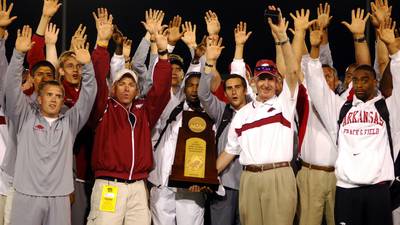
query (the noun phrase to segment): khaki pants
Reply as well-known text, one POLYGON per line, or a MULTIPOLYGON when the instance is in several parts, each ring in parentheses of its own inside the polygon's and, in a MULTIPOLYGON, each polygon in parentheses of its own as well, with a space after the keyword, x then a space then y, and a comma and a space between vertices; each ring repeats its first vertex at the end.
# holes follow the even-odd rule
POLYGON ((88 218, 87 225, 150 225, 151 217, 148 202, 148 193, 144 181, 138 181, 134 183, 128 184, 118 182, 114 182, 101 179, 96 179, 93 189, 91 199, 91 209, 88 218), (117 198, 115 212, 105 212, 99 210, 103 185, 110 185, 117 186, 118 188, 117 198))
POLYGON ((273 169, 262 172, 255 172, 243 171, 241 175, 239 194, 239 209, 241 224, 244 225, 292 225, 295 215, 297 200, 297 194, 296 181, 291 167, 273 169))
POLYGON ((311 169, 306 167, 302 167, 297 176, 297 183, 299 194, 299 209, 300 225, 319 225, 322 223, 322 219, 325 214, 327 225, 335 225, 334 214, 335 193, 336 187, 336 178, 334 172, 327 172, 319 170, 311 169))
POLYGON ((10 225, 11 223, 11 210, 13 202, 13 198, 15 191, 13 187, 10 187, 8 191, 6 200, 4 210, 4 225, 10 225))

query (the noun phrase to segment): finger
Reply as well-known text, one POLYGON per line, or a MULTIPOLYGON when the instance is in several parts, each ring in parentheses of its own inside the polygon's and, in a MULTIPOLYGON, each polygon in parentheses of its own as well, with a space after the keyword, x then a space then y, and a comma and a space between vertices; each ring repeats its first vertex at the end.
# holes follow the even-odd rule
POLYGON ((300 13, 297 9, 295 13, 296 13, 296 16, 297 18, 300 17, 300 13))
POLYGON ((342 24, 348 28, 350 31, 350 24, 345 21, 342 21, 341 24, 342 24))
POLYGON ((305 16, 305 12, 303 8, 301 10, 301 16, 304 17, 305 16))
POLYGON ((92 12, 92 14, 96 22, 98 19, 98 18, 95 12, 92 12))
POLYGON ((317 8, 317 16, 320 16, 322 13, 322 4, 321 2, 317 8))
POLYGON ((355 18, 355 12, 354 8, 351 12, 351 14, 352 22, 355 18))
POLYGON ((363 20, 366 22, 369 18, 371 14, 369 13, 367 13, 367 14, 363 20))
POLYGON ((296 18, 291 12, 290 15, 295 22, 296 18))
POLYGON ((246 40, 251 36, 252 32, 251 30, 250 32, 248 32, 246 36, 246 40))
POLYGON ((82 30, 80 31, 80 35, 81 37, 85 34, 86 30, 86 26, 83 26, 82 30))
POLYGON ((86 49, 88 52, 89 50, 89 42, 86 42, 85 50, 86 49))
POLYGON ((13 4, 12 2, 9 6, 9 7, 7 11, 7 15, 9 15, 11 12, 13 8, 13 4))
POLYGON ((394 31, 396 27, 396 21, 393 21, 393 23, 392 28, 391 28, 393 32, 394 32, 394 31))

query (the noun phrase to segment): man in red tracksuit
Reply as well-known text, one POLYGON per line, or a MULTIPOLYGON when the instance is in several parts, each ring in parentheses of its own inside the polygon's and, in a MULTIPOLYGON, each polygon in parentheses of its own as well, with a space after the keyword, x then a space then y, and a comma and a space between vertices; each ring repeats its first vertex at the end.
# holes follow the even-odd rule
MULTIPOLYGON (((91 209, 88 219, 88 224, 146 224, 150 225, 151 219, 148 204, 148 196, 145 181, 148 176, 148 172, 153 168, 153 159, 151 141, 151 130, 155 124, 169 100, 170 94, 172 70, 167 55, 167 40, 165 36, 157 33, 156 40, 159 56, 159 60, 154 69, 154 82, 145 99, 136 99, 140 92, 137 80, 137 76, 133 71, 125 69, 118 72, 113 78, 110 96, 106 78, 107 73, 96 71, 96 77, 98 88, 95 105, 92 111, 91 123, 95 130, 95 136, 92 157, 92 166, 96 179, 91 198, 91 209)), ((92 57, 101 60, 92 63, 110 63, 108 62, 100 62, 103 57, 96 56, 95 53, 109 55, 103 48, 102 51, 95 51, 92 57)), ((101 48, 102 43, 98 41, 97 48, 101 48)))

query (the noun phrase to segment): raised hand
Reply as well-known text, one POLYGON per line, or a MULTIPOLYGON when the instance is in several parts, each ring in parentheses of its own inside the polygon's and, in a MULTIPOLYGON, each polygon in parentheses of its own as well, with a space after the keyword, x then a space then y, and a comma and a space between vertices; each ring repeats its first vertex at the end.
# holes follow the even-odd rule
POLYGON ((26 53, 27 52, 31 49, 34 44, 35 43, 31 41, 32 31, 32 30, 29 25, 24 25, 22 31, 19 28, 17 32, 17 37, 15 45, 15 49, 20 52, 22 53, 26 53))
POLYGON ((322 29, 326 29, 329 25, 331 21, 332 17, 331 15, 330 17, 330 5, 326 2, 323 7, 322 3, 320 3, 318 8, 317 9, 317 16, 318 14, 317 20, 319 25, 322 29))
POLYGON ((240 21, 240 22, 236 27, 234 30, 234 34, 235 40, 236 45, 244 45, 252 33, 251 31, 247 33, 247 26, 246 22, 244 22, 240 21))
POLYGON ((56 24, 54 24, 50 23, 46 28, 45 33, 45 43, 48 45, 55 45, 57 41, 59 32, 59 28, 57 28, 56 24))
POLYGON ((182 22, 182 18, 178 15, 176 16, 174 16, 173 21, 172 19, 169 23, 168 30, 168 43, 173 46, 175 46, 177 41, 179 41, 183 35, 184 34, 183 30, 181 33, 180 29, 182 22))
POLYGON ((282 17, 278 25, 273 24, 271 18, 268 18, 268 22, 271 28, 271 30, 276 36, 278 41, 285 41, 288 39, 286 31, 287 31, 288 25, 288 21, 286 21, 286 18, 282 17))
POLYGON ((350 24, 345 21, 340 22, 347 27, 352 33, 353 35, 358 36, 364 35, 366 22, 368 19, 370 15, 368 12, 365 17, 364 14, 364 9, 357 8, 357 10, 352 10, 352 19, 351 24, 350 24))
POLYGON ((215 64, 214 63, 216 62, 220 55, 222 51, 222 49, 226 48, 223 46, 222 45, 222 38, 214 39, 208 38, 207 41, 206 54, 205 52, 207 63, 215 64))
POLYGON ((205 54, 206 50, 207 40, 207 36, 203 36, 203 38, 199 45, 197 45, 194 51, 194 57, 195 59, 199 59, 205 54))
POLYGON ((321 25, 320 27, 318 23, 316 23, 312 25, 310 29, 310 43, 312 47, 317 47, 317 48, 321 45, 323 37, 323 29, 321 25))
POLYGON ((373 25, 375 28, 379 28, 380 26, 380 24, 384 24, 386 19, 390 17, 392 9, 392 6, 389 6, 388 1, 389 0, 375 0, 375 2, 370 2, 372 15, 371 17, 371 21, 373 25))
POLYGON ((75 32, 71 40, 71 44, 70 49, 72 51, 75 45, 82 44, 84 44, 86 42, 87 36, 85 33, 86 29, 86 26, 83 26, 81 23, 75 32))
POLYGON ((101 8, 102 9, 98 9, 98 15, 96 15, 93 11, 93 16, 95 20, 96 24, 98 39, 98 41, 103 42, 107 42, 111 39, 113 32, 113 16, 110 14, 109 16, 107 9, 101 8))
POLYGON ((206 16, 204 17, 207 25, 207 31, 210 36, 213 35, 218 35, 220 31, 221 28, 220 23, 218 19, 218 17, 216 13, 210 10, 206 12, 206 16))
POLYGON ((192 24, 189 20, 189 22, 184 22, 186 23, 182 24, 182 29, 184 32, 182 37, 181 38, 182 41, 190 48, 195 48, 197 47, 196 38, 196 25, 191 26, 193 25, 192 24))
POLYGON ((4 0, 2 5, 0 2, 0 28, 6 29, 5 28, 8 26, 16 19, 17 19, 17 16, 14 16, 10 18, 10 15, 13 7, 13 3, 11 3, 7 10, 6 1, 4 0))
POLYGON ((393 44, 396 42, 395 33, 396 22, 394 21, 392 24, 391 19, 386 19, 386 21, 382 24, 380 26, 378 30, 377 31, 380 41, 381 40, 387 45, 393 44))
POLYGON ((165 50, 167 49, 168 41, 167 37, 168 35, 168 29, 165 29, 165 26, 164 28, 158 31, 156 35, 155 33, 155 39, 158 51, 160 52, 165 50))
POLYGON ((164 18, 164 12, 160 10, 156 10, 150 9, 145 11, 145 21, 146 22, 142 21, 141 22, 147 31, 148 32, 153 36, 157 34, 159 30, 163 29, 162 28, 162 25, 161 25, 164 18))
POLYGON ((91 62, 91 57, 89 51, 89 43, 80 43, 76 45, 75 45, 73 50, 75 54, 75 59, 81 64, 87 64, 91 62))
POLYGON ((124 38, 122 33, 118 28, 117 26, 114 26, 113 35, 112 33, 112 38, 114 42, 117 46, 122 46, 123 44, 124 38))
POLYGON ((290 13, 290 15, 294 21, 294 24, 295 32, 304 31, 306 31, 316 20, 309 21, 309 18, 310 12, 307 8, 307 10, 302 9, 299 11, 300 10, 296 10, 296 16, 292 13, 290 13))
POLYGON ((124 37, 123 42, 123 57, 124 55, 125 59, 129 59, 130 57, 131 50, 132 44, 132 40, 128 39, 129 38, 124 37))
POLYGON ((42 12, 42 16, 47 17, 53 17, 56 12, 57 12, 59 8, 62 4, 57 2, 59 1, 57 0, 44 0, 43 8, 42 12))

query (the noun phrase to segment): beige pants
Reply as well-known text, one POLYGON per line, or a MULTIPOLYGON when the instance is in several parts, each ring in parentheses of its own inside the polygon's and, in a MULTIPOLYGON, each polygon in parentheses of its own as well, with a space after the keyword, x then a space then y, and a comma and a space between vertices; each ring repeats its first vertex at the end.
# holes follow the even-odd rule
POLYGON ((12 187, 10 187, 8 191, 6 200, 4 208, 4 225, 10 225, 11 223, 11 211, 14 193, 15 193, 15 189, 12 187))
POLYGON ((0 195, 0 225, 4 225, 4 219, 5 211, 5 207, 7 196, 3 195, 0 195))
POLYGON ((96 179, 91 198, 91 210, 88 217, 87 225, 150 225, 151 221, 151 216, 148 203, 148 193, 144 181, 140 181, 130 184, 108 181, 100 179, 96 179), (118 187, 116 206, 115 212, 108 212, 100 211, 99 209, 103 185, 112 185, 118 187))
POLYGON ((241 175, 239 194, 239 208, 241 224, 244 225, 292 225, 296 210, 297 198, 297 194, 296 181, 291 167, 287 167, 283 168, 273 169, 262 172, 253 172, 243 171, 241 175))
POLYGON ((299 194, 299 207, 300 225, 320 225, 322 221, 323 215, 325 215, 327 225, 335 225, 334 216, 334 208, 336 184, 336 178, 334 172, 327 172, 319 170, 310 169, 303 166, 297 175, 297 183, 299 194))

